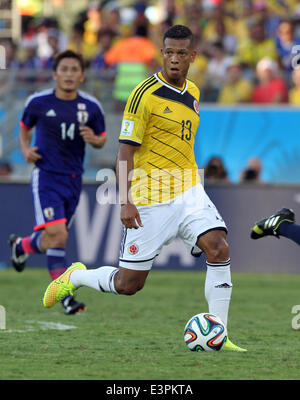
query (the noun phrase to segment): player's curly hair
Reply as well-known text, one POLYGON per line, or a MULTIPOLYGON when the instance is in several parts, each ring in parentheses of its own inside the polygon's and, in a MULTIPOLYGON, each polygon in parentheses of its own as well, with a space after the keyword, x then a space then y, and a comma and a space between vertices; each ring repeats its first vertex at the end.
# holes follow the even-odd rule
POLYGON ((71 50, 66 50, 64 51, 59 53, 55 56, 53 64, 53 70, 56 71, 59 64, 62 59, 67 58, 73 58, 78 60, 80 64, 82 71, 84 71, 85 67, 85 62, 81 54, 75 52, 71 50))
POLYGON ((194 36, 192 32, 187 26, 181 25, 175 25, 171 27, 165 32, 163 39, 163 43, 165 43, 166 38, 177 39, 189 39, 192 48, 194 45, 194 36))

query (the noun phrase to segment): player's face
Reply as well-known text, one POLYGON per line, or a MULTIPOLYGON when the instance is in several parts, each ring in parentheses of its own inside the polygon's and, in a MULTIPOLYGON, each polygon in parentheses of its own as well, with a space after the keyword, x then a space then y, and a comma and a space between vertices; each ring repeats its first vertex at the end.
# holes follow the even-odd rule
POLYGON ((191 48, 191 44, 189 39, 178 39, 166 38, 164 43, 164 47, 160 50, 163 58, 163 70, 165 78, 171 83, 181 86, 186 78, 191 61, 192 63, 196 56, 196 52, 191 48))
POLYGON ((84 74, 81 68, 80 62, 76 59, 72 58, 63 58, 59 63, 56 70, 53 74, 54 79, 57 81, 57 88, 65 92, 72 92, 77 91, 79 85, 83 82, 84 78, 84 74))

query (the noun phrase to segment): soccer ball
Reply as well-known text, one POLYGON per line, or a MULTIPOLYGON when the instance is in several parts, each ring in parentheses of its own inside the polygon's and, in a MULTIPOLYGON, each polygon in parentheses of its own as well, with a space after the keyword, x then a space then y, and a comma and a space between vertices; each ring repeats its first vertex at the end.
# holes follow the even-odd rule
POLYGON ((226 327, 218 316, 208 313, 201 313, 192 317, 187 323, 184 330, 184 339, 186 344, 191 351, 217 351, 221 350, 227 339, 227 331, 226 327))

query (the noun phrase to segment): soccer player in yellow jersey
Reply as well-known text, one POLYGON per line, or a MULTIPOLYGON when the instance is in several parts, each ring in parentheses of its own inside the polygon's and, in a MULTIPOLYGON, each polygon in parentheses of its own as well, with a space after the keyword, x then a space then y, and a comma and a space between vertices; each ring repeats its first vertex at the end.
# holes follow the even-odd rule
MULTIPOLYGON (((204 251, 207 261, 207 270, 205 286, 205 294, 210 312, 219 316, 226 326, 232 289, 230 266, 229 248, 226 240, 227 228, 222 218, 204 190, 199 177, 193 149, 195 136, 199 123, 199 90, 192 82, 186 79, 189 67, 196 57, 193 35, 189 28, 181 25, 174 25, 165 34, 161 51, 163 62, 163 69, 144 81, 133 90, 126 104, 121 128, 117 167, 121 208, 121 220, 124 226, 124 231, 120 253, 119 267, 107 266, 89 270, 81 263, 75 263, 59 278, 48 286, 43 299, 44 307, 51 307, 63 296, 74 291, 81 286, 88 286, 100 291, 118 294, 131 295, 142 289, 155 259, 160 253, 164 245, 169 243, 176 237, 180 237, 188 247, 193 255, 200 256, 204 251)), ((227 340, 223 349, 237 351, 246 351, 227 340)))

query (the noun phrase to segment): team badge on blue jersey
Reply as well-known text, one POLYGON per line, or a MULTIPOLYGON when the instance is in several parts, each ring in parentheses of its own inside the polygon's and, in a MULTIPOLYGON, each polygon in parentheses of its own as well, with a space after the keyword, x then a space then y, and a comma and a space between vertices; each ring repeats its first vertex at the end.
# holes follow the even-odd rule
POLYGON ((55 210, 51 207, 48 207, 44 209, 44 213, 45 217, 49 220, 49 219, 53 219, 55 214, 54 211, 55 210))
POLYGON ((80 124, 86 124, 88 120, 89 115, 87 111, 77 111, 77 119, 80 124))

